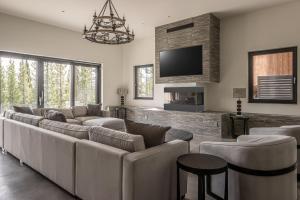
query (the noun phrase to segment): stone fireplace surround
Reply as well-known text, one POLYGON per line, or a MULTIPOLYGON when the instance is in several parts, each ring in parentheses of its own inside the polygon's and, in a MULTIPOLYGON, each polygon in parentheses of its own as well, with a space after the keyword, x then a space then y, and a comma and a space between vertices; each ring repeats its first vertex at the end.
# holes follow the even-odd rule
POLYGON ((204 82, 219 82, 220 80, 220 20, 212 14, 205 14, 203 15, 168 24, 161 26, 155 28, 155 80, 157 84, 164 83, 181 83, 204 82), (201 75, 178 76, 168 77, 160 77, 160 52, 168 50, 195 46, 199 46, 201 45, 203 49, 203 74, 201 75))

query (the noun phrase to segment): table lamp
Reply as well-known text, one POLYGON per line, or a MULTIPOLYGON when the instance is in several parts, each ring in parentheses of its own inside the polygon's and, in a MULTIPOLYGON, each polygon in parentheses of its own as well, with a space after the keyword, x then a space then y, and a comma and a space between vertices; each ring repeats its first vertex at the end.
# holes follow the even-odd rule
POLYGON ((237 115, 241 115, 242 113, 242 107, 241 102, 242 104, 241 98, 246 98, 246 88, 233 88, 233 98, 237 98, 238 99, 237 102, 237 115))
POLYGON ((121 106, 124 106, 125 101, 125 97, 128 93, 128 89, 126 88, 118 88, 117 90, 117 94, 120 96, 121 100, 121 106))

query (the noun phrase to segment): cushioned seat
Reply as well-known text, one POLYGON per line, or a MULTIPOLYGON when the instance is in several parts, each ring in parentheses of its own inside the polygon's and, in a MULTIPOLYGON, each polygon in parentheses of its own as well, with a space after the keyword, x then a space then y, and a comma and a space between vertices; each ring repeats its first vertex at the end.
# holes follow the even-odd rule
POLYGON ((82 122, 78 120, 74 119, 66 119, 67 123, 81 125, 82 123, 82 122))
POLYGON ((116 118, 104 117, 106 118, 98 118, 84 121, 83 124, 83 125, 88 126, 100 126, 111 129, 115 130, 124 131, 126 130, 126 126, 124 120, 116 118))
POLYGON ((75 117, 76 120, 83 122, 90 120, 102 118, 99 116, 81 116, 79 117, 75 117))
MULTIPOLYGON (((297 200, 297 190, 296 167, 297 157, 296 142, 295 138, 287 136, 273 135, 268 136, 264 135, 239 136, 236 142, 202 142, 200 145, 200 153, 204 153, 214 155, 225 159, 229 165, 229 180, 228 184, 229 188, 228 193, 230 200, 264 200, 268 199, 277 200, 287 199, 292 200, 297 200)), ((217 194, 222 197, 224 193, 224 175, 212 176, 212 192, 217 194)))

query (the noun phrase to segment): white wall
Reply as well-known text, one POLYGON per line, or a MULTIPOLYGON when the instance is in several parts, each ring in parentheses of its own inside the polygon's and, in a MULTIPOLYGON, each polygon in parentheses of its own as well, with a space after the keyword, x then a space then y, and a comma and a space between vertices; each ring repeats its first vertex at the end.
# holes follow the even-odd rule
POLYGON ((0 13, 0 51, 8 51, 53 57, 93 62, 103 64, 103 100, 104 105, 115 105, 119 103, 119 98, 116 93, 116 89, 122 84, 122 76, 120 72, 122 69, 122 48, 118 46, 111 46, 96 44, 94 44, 81 38, 81 33, 67 30, 56 27, 11 16, 0 13))
MULTIPOLYGON (((207 110, 235 111, 236 102, 232 97, 232 88, 237 87, 248 87, 248 51, 269 49, 292 46, 300 46, 300 24, 298 21, 300 18, 300 2, 296 1, 288 4, 270 8, 247 14, 224 19, 221 20, 221 82, 206 85, 206 106, 207 110)), ((131 91, 127 101, 129 105, 150 106, 154 106, 163 107, 163 90, 164 84, 160 85, 155 85, 155 97, 153 101, 149 100, 133 100, 133 65, 154 63, 155 60, 154 55, 155 42, 154 37, 138 40, 123 47, 123 77, 124 83, 131 91)), ((248 104, 246 98, 243 102, 243 110, 249 112, 263 113, 290 114, 298 115, 300 110, 300 105, 266 104, 248 104)), ((300 99, 300 86, 298 86, 298 99, 300 99)), ((300 62, 300 52, 298 55, 300 62)), ((183 84, 178 84, 176 86, 180 86, 183 84)), ((300 74, 297 76, 300 78, 300 74)))

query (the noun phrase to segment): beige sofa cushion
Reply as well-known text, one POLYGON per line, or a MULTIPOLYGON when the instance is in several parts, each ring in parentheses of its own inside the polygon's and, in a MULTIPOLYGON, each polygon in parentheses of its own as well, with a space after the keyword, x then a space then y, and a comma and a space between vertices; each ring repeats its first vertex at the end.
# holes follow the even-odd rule
POLYGON ((90 120, 98 119, 102 117, 96 116, 82 116, 80 117, 75 117, 76 120, 83 122, 90 120))
POLYGON ((53 131, 57 132, 74 137, 80 139, 88 139, 88 132, 90 127, 73 124, 66 123, 62 122, 53 121, 51 120, 45 119, 41 121, 40 120, 39 126, 42 128, 53 131))
POLYGON ((87 115, 87 107, 85 106, 73 106, 72 109, 74 117, 88 116, 87 115))
POLYGON ((100 126, 111 129, 125 132, 126 130, 126 128, 124 120, 116 118, 107 117, 103 117, 101 118, 93 119, 85 121, 84 120, 82 124, 88 126, 100 126))
POLYGON ((44 117, 38 116, 22 113, 15 113, 14 115, 13 113, 12 119, 17 121, 32 125, 37 126, 38 126, 40 121, 44 119, 42 118, 44 117))
POLYGON ((82 122, 78 120, 74 119, 67 119, 67 123, 72 124, 82 125, 82 122))
POLYGON ((74 116, 71 108, 67 109, 69 108, 64 109, 50 108, 43 108, 41 112, 42 117, 43 116, 50 110, 58 111, 63 113, 65 115, 66 119, 74 119, 74 116))
POLYGON ((133 152, 145 150, 145 146, 143 137, 139 135, 134 135, 123 132, 110 129, 102 127, 92 127, 89 132, 89 136, 90 140, 96 142, 104 144, 111 146, 131 152, 133 152))
POLYGON ((39 116, 43 116, 42 112, 42 108, 34 108, 32 109, 33 115, 39 116))

